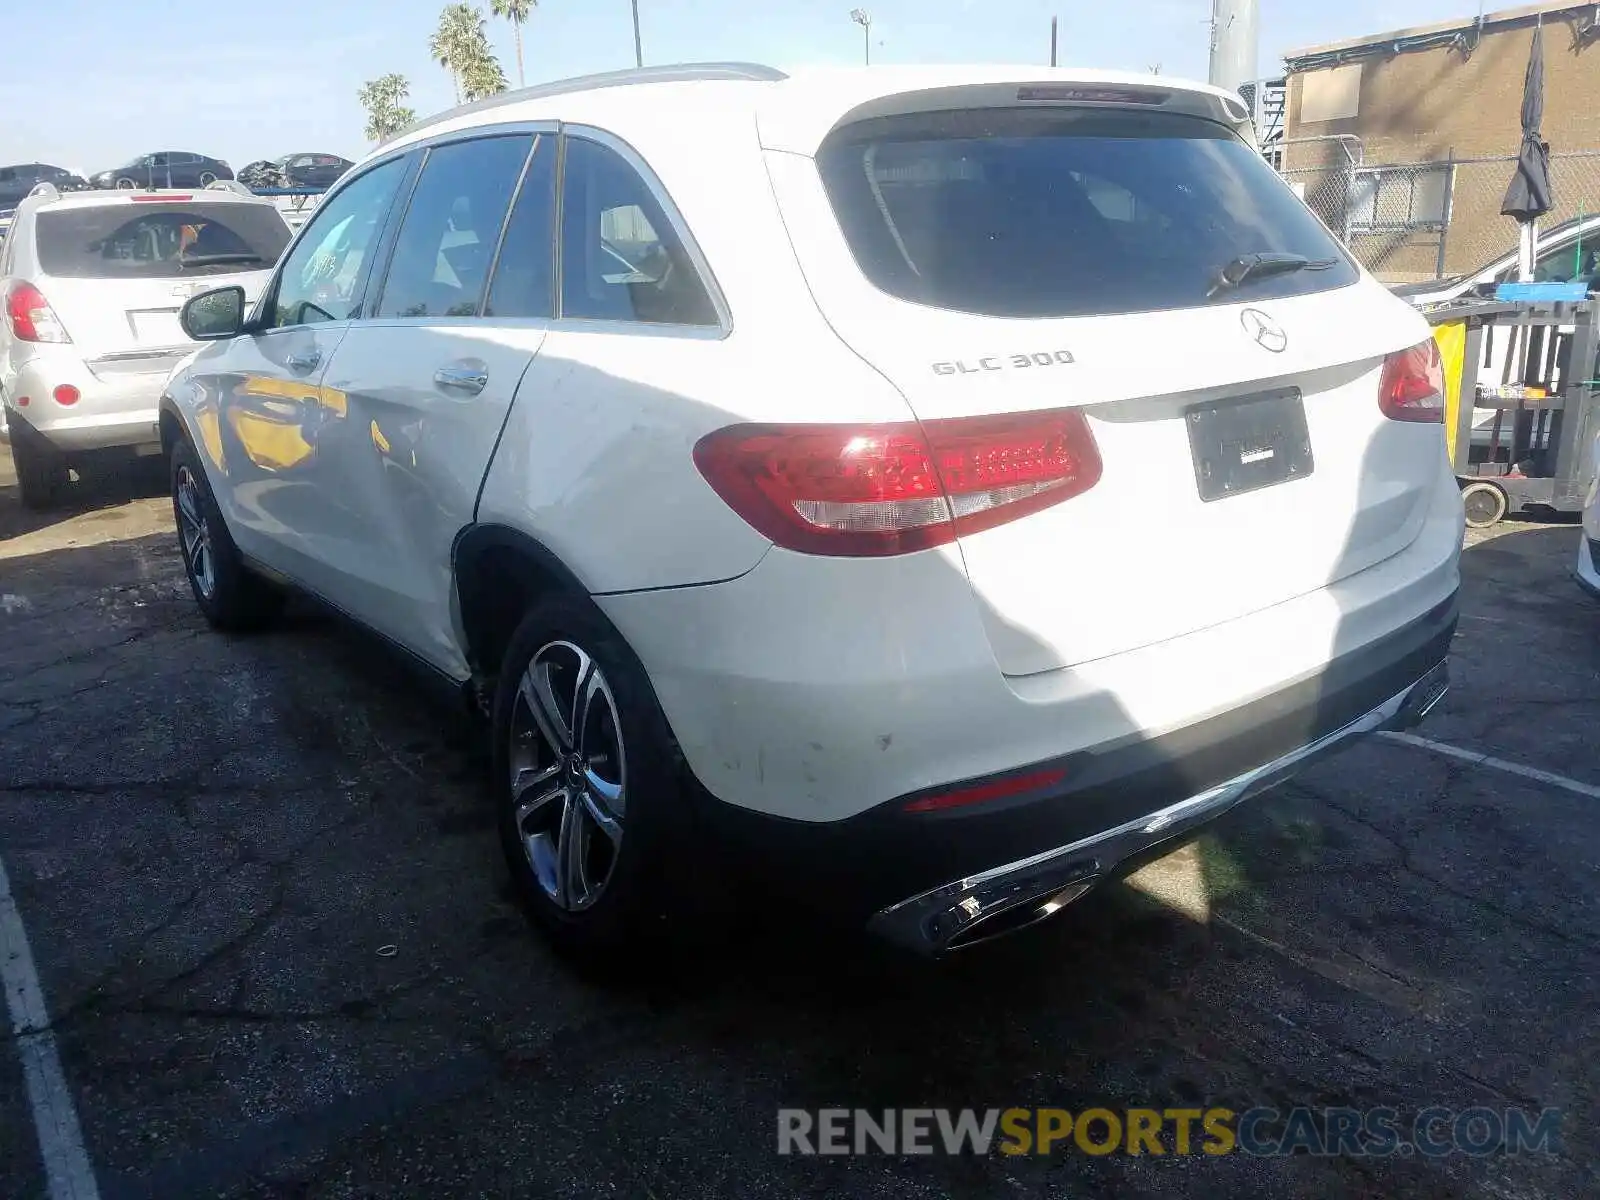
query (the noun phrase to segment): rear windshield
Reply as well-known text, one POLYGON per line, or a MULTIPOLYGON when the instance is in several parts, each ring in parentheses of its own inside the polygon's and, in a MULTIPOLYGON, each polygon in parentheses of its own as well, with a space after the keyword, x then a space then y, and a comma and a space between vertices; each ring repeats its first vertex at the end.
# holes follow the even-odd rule
POLYGON ((829 139, 817 158, 826 190, 858 264, 874 285, 895 296, 939 308, 1002 316, 1043 317, 1155 311, 1298 295, 1351 284, 1359 273, 1343 249, 1254 150, 1230 131, 1210 121, 1173 114, 990 109, 881 118, 849 125, 829 139), (1261 253, 1304 256, 1308 268, 1253 276, 1237 286, 1216 287, 1222 270, 1236 259, 1261 253))
POLYGON ((290 239, 290 232, 278 211, 258 204, 137 203, 41 212, 37 228, 38 253, 44 273, 58 277, 95 278, 170 278, 200 276, 271 268, 290 239))

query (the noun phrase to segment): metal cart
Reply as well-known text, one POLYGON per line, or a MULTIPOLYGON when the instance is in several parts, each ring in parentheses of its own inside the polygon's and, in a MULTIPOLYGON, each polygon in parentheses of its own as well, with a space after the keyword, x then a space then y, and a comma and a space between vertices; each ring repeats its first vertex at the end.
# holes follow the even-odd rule
POLYGON ((1508 514, 1532 510, 1579 513, 1595 470, 1588 449, 1600 427, 1600 299, 1573 302, 1474 302, 1449 305, 1428 313, 1443 351, 1447 374, 1446 434, 1455 473, 1462 490, 1469 527, 1490 527, 1508 514), (1487 410, 1494 414, 1486 429, 1482 414, 1487 410))

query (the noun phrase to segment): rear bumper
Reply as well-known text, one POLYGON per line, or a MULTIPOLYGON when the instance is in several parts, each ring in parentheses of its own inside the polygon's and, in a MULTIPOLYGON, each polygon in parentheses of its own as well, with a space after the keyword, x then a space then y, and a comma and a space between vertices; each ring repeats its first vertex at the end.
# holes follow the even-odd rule
POLYGON ((1315 762, 1345 747, 1353 739, 1376 731, 1408 729, 1419 723, 1448 690, 1448 664, 1440 662, 1419 680, 1355 720, 1303 746, 1201 792, 1059 848, 948 882, 877 912, 867 924, 874 933, 922 954, 939 954, 984 938, 995 927, 1007 932, 1042 919, 1102 881, 1125 872, 1128 867, 1188 841, 1237 804, 1266 791, 1315 762))
MULTIPOLYGON (((1174 846, 1238 803, 1364 734, 1414 724, 1444 694, 1445 661, 1458 617, 1454 594, 1412 623, 1359 650, 1334 659, 1319 673, 1233 710, 1155 737, 1129 736, 1002 774, 998 779, 1058 775, 1059 782, 997 801, 935 812, 906 812, 904 806, 930 793, 911 793, 842 821, 821 823, 787 820, 712 801, 707 823, 722 843, 785 885, 798 886, 820 906, 920 952, 939 953, 975 938, 978 925, 1050 911, 1159 846, 1174 846)), ((934 789, 942 793, 972 785, 971 780, 934 789)))
POLYGON ((34 358, 21 365, 5 384, 5 403, 10 421, 21 421, 56 449, 67 452, 159 444, 158 402, 168 374, 165 362, 159 371, 108 371, 102 376, 74 356, 51 354, 34 358), (71 405, 60 405, 54 398, 54 390, 63 384, 78 388, 79 399, 71 405))

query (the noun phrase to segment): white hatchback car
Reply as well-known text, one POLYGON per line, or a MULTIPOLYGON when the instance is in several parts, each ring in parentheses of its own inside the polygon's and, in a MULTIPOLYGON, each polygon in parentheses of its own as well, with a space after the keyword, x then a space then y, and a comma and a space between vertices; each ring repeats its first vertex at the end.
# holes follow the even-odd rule
POLYGON ((0 255, 0 292, 5 298, 5 320, 0 325, 0 396, 23 503, 37 508, 52 501, 73 462, 86 453, 114 447, 158 448, 157 409, 161 389, 174 366, 194 348, 182 332, 177 315, 186 299, 222 284, 237 284, 258 295, 291 233, 273 205, 229 184, 197 192, 61 192, 44 183, 19 205, 0 255))
POLYGON ((492 716, 496 803, 508 861, 539 922, 564 946, 605 956, 638 935, 705 844, 747 852, 765 876, 915 949, 937 953, 1030 923, 1357 734, 1415 723, 1442 694, 1456 610, 1463 509, 1443 451, 1439 360, 1425 320, 1360 269, 1251 147, 1236 96, 1163 78, 1009 68, 781 71, 723 64, 627 72, 520 91, 438 116, 377 149, 324 199, 253 312, 236 288, 191 300, 185 328, 210 343, 174 374, 162 403, 178 526, 196 600, 214 625, 239 629, 271 616, 287 582, 316 594, 479 696, 492 716))

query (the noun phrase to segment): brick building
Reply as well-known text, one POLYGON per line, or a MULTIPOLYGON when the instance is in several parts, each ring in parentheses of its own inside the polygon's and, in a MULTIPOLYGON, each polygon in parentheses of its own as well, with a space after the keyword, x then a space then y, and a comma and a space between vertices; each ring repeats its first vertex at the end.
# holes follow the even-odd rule
POLYGON ((1386 280, 1418 279, 1470 270, 1515 246, 1515 224, 1498 213, 1520 141, 1520 105, 1531 37, 1541 27, 1545 53, 1545 114, 1542 133, 1551 146, 1557 207, 1549 222, 1600 210, 1600 2, 1580 4, 1549 2, 1294 51, 1285 60, 1287 94, 1282 161, 1284 173, 1372 270, 1386 280))

